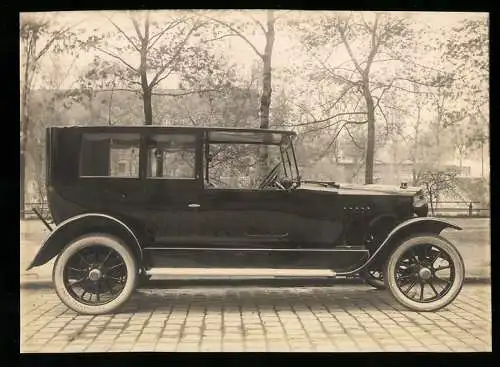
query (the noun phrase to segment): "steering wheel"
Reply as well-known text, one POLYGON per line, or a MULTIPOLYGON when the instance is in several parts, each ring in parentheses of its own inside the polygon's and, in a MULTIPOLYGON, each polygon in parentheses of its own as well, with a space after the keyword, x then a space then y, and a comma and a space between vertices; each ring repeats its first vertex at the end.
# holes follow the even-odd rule
MULTIPOLYGON (((280 164, 277 164, 269 173, 264 179, 259 186, 259 190, 275 184, 278 184, 277 180, 279 175, 279 172, 280 164)), ((278 185, 282 187, 283 189, 282 185, 278 185)))

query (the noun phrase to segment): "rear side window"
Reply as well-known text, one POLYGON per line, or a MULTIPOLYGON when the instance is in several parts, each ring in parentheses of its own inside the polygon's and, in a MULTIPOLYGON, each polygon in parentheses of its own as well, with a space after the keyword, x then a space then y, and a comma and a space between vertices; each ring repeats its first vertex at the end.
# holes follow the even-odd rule
POLYGON ((80 159, 80 177, 112 177, 139 178, 139 164, 140 134, 96 134, 87 133, 82 136, 82 141, 80 159))
POLYGON ((196 139, 195 135, 187 134, 157 134, 149 137, 148 142, 147 162, 148 160, 147 175, 148 178, 164 179, 196 179, 196 162, 195 145, 196 139))

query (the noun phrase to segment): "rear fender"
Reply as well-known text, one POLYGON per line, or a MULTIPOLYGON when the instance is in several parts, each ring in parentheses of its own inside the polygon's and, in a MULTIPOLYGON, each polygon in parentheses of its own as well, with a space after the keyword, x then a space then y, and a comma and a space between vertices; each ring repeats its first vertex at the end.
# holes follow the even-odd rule
POLYGON ((142 249, 138 237, 130 227, 120 220, 109 215, 97 213, 88 213, 75 216, 64 221, 59 224, 44 242, 33 260, 27 269, 28 270, 34 267, 40 266, 48 262, 55 256, 71 241, 84 234, 99 232, 114 235, 124 240, 125 244, 130 247, 139 263, 142 264, 142 249))
POLYGON ((414 234, 421 234, 425 233, 439 235, 445 228, 452 228, 458 230, 462 230, 462 228, 447 221, 438 218, 428 217, 419 217, 410 219, 399 224, 390 232, 382 243, 377 249, 360 268, 354 270, 344 274, 336 274, 339 275, 352 275, 368 269, 372 265, 382 262, 394 248, 400 244, 402 240, 414 234))

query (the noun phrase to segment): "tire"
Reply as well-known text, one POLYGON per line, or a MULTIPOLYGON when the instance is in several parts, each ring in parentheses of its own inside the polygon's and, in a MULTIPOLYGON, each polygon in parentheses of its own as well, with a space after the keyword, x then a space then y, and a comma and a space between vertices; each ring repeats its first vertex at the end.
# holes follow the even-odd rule
POLYGON ((383 275, 383 271, 381 271, 378 269, 369 269, 363 273, 362 277, 367 284, 373 287, 378 290, 383 290, 387 289, 384 279, 383 275), (375 272, 378 274, 373 274, 373 272, 375 272))
POLYGON ((463 285, 465 274, 464 262, 456 247, 444 238, 438 235, 429 234, 412 237, 406 240, 391 253, 386 264, 384 275, 384 280, 387 287, 398 302, 407 308, 419 312, 436 311, 449 305, 459 294, 463 285), (443 273, 435 274, 440 271, 449 269, 448 279, 443 279, 443 273), (435 266, 438 259, 448 265, 435 266), (433 296, 425 297, 426 291, 433 296), (437 285, 445 283, 443 288, 437 285), (414 289, 418 293, 412 296, 414 289))
POLYGON ((98 315, 114 312, 126 302, 133 293, 136 286, 138 271, 138 265, 133 253, 121 240, 116 237, 105 234, 90 234, 80 237, 67 245, 59 254, 53 267, 53 282, 56 292, 60 299, 66 306, 80 314, 98 315), (101 297, 106 294, 100 291, 106 289, 110 299, 101 301, 101 297), (79 297, 78 291, 73 287, 76 283, 83 291, 79 297), (71 272, 73 277, 79 279, 70 284, 71 272), (85 300, 86 293, 90 295, 90 300, 85 300), (118 291, 114 288, 117 284, 120 289, 118 291), (92 304, 92 296, 97 298, 92 304), (99 265, 102 271, 96 271, 99 265), (90 271, 91 265, 96 266, 90 271), (118 279, 123 282, 118 282, 113 279, 118 279), (101 255, 101 264, 98 259, 101 255), (98 280, 92 279, 99 276, 98 280), (90 260, 94 257, 96 261, 90 260))

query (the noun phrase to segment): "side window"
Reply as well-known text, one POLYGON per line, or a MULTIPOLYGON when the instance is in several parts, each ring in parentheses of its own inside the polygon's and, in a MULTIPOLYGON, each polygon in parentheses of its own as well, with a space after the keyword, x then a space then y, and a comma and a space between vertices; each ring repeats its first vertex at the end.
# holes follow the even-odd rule
POLYGON ((137 134, 96 134, 89 133, 82 136, 82 140, 80 160, 80 176, 85 177, 124 177, 135 178, 139 177, 139 162, 140 136, 137 134))
POLYGON ((186 134, 159 134, 150 136, 148 143, 148 159, 147 178, 170 179, 196 179, 196 170, 195 166, 196 158, 195 146, 196 138, 194 135, 186 134))
POLYGON ((260 145, 254 144, 210 144, 210 150, 208 167, 209 173, 207 182, 214 188, 235 189, 253 189, 257 187, 258 183, 258 171, 257 167, 259 154, 260 145))

